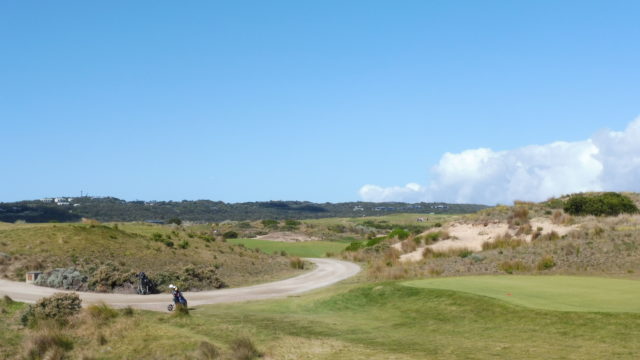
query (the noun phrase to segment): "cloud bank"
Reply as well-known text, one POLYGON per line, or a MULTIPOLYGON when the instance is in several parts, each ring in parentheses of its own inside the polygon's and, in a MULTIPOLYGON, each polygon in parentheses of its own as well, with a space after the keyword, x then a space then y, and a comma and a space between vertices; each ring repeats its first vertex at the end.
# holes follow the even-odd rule
POLYGON ((560 141, 544 145, 534 145, 506 151, 494 151, 488 148, 467 150, 457 154, 445 153, 437 164, 431 168, 431 177, 426 185, 411 183, 404 186, 382 187, 375 185, 364 185, 358 192, 363 201, 381 202, 386 201, 419 202, 443 201, 456 203, 509 204, 515 200, 542 201, 554 196, 582 191, 640 191, 640 116, 622 132, 603 130, 585 141, 573 142, 560 141))

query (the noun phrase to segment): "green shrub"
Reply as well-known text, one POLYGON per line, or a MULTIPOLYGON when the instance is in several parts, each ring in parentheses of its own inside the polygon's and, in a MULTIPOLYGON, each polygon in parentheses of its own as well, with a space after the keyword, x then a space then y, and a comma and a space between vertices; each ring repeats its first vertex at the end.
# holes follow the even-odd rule
POLYGON ((156 232, 151 234, 151 240, 158 242, 162 242, 163 238, 163 234, 156 232))
POLYGON ((262 220, 261 223, 265 228, 277 228, 279 223, 277 220, 273 220, 265 219, 266 220, 262 220))
POLYGON ((540 272, 541 271, 547 270, 553 268, 556 264, 553 257, 549 255, 547 255, 540 259, 540 260, 537 264, 537 268, 540 272))
POLYGON ((356 242, 358 241, 348 244, 350 245, 345 248, 345 251, 356 251, 364 247, 362 242, 356 242))
POLYGON ((589 195, 579 194, 571 196, 564 205, 564 211, 572 215, 577 215, 582 216, 586 215, 603 216, 615 216, 622 213, 636 213, 639 211, 637 207, 631 199, 618 193, 608 192, 603 194, 589 195))
POLYGON ((297 227, 301 225, 301 222, 297 220, 285 220, 285 226, 290 227, 297 227))
POLYGON ((387 236, 387 238, 391 239, 392 238, 398 238, 399 240, 403 240, 407 239, 410 235, 410 232, 404 229, 400 228, 396 228, 390 232, 387 236))
POLYGON ((234 239, 238 238, 238 233, 234 231, 228 231, 224 233, 223 234, 223 238, 226 239, 234 239))
POLYGON ((379 238, 374 238, 367 241, 365 245, 367 247, 369 247, 374 246, 378 244, 384 240, 384 237, 377 237, 379 238))
POLYGON ((133 284, 136 282, 135 277, 135 273, 130 271, 125 271, 118 266, 112 263, 107 263, 102 265, 91 274, 88 280, 88 285, 91 290, 102 291, 109 291, 115 287, 121 286, 125 284, 133 284))
POLYGON ((431 232, 426 234, 424 238, 426 243, 429 244, 433 243, 439 240, 444 240, 448 238, 449 238, 449 236, 448 232, 444 231, 439 231, 435 232, 431 232))
POLYGON ((188 242, 185 238, 185 240, 182 240, 178 245, 178 247, 182 249, 186 249, 188 248, 190 244, 189 245, 189 240, 188 242))

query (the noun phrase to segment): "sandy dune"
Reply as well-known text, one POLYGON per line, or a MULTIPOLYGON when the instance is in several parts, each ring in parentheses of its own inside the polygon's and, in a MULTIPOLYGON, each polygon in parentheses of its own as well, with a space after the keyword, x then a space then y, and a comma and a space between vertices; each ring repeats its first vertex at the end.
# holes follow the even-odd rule
MULTIPOLYGON (((472 251, 481 251, 483 243, 492 242, 498 237, 508 233, 515 237, 516 231, 509 228, 507 223, 497 223, 481 224, 453 223, 445 229, 452 238, 440 241, 436 243, 428 246, 435 251, 440 252, 457 249, 468 249, 472 251)), ((569 226, 553 224, 549 219, 540 218, 536 218, 529 221, 534 231, 538 228, 542 228, 542 234, 547 234, 555 231, 558 235, 562 236, 577 228, 577 225, 569 226)), ((401 255, 400 261, 405 262, 418 261, 422 259, 422 255, 426 246, 422 246, 412 252, 401 255)), ((531 234, 519 237, 529 243, 532 239, 531 234)), ((401 250, 400 244, 393 244, 397 249, 401 250)))

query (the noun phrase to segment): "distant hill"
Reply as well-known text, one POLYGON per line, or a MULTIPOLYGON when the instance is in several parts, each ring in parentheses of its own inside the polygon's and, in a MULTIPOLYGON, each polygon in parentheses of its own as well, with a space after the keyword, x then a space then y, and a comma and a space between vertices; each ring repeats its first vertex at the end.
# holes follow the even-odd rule
POLYGON ((317 203, 302 201, 282 201, 229 203, 208 200, 182 201, 127 201, 112 197, 68 197, 63 198, 23 201, 11 203, 0 203, 0 222, 24 221, 29 222, 70 222, 77 221, 84 217, 105 221, 152 221, 165 222, 175 219, 198 222, 218 222, 227 220, 292 219, 306 219, 336 217, 376 216, 396 213, 455 214, 472 213, 488 207, 484 205, 435 203, 399 203, 395 202, 381 203, 359 202, 331 203, 317 203))

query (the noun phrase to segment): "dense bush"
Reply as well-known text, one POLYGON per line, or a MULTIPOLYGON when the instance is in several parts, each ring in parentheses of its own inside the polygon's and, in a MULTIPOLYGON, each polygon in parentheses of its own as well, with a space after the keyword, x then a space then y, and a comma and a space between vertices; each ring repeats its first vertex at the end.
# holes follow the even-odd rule
POLYGON ((564 205, 564 211, 572 215, 578 215, 611 216, 615 216, 621 213, 637 213, 638 209, 631 199, 618 193, 609 192, 600 194, 592 195, 577 194, 570 197, 564 205))
POLYGON ((111 291, 113 288, 125 285, 132 285, 136 283, 135 272, 125 270, 112 263, 109 262, 102 265, 91 274, 89 278, 88 285, 90 289, 103 292, 111 291))
POLYGON ((223 238, 226 239, 233 239, 238 238, 238 233, 234 231, 228 231, 224 233, 223 234, 223 238))
POLYGON ((261 223, 265 228, 277 228, 279 223, 277 220, 265 219, 266 220, 262 220, 261 223))
POLYGON ((33 307, 33 316, 37 319, 51 319, 63 321, 80 312, 81 306, 81 299, 76 293, 56 293, 54 295, 40 299, 33 307))

